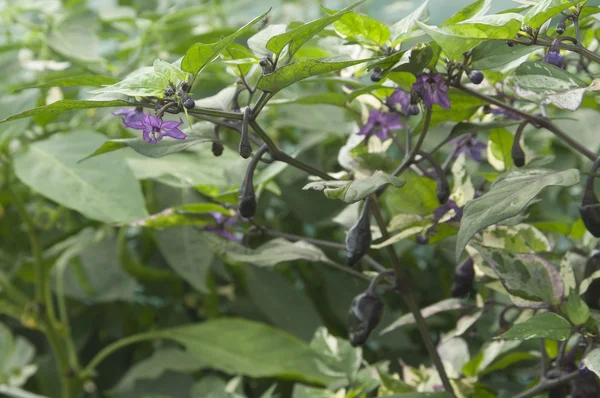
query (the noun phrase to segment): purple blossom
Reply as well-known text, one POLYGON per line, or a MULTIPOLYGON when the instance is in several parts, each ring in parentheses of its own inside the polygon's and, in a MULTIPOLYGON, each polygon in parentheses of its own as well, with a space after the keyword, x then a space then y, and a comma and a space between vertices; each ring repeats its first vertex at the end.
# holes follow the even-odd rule
POLYGON ((379 139, 383 140, 387 139, 391 131, 394 130, 400 129, 404 126, 399 122, 400 118, 400 115, 396 113, 388 113, 380 112, 376 110, 372 110, 369 115, 368 122, 362 127, 358 133, 358 135, 364 135, 367 141, 372 135, 376 135, 379 139))
POLYGON ((172 121, 163 121, 161 118, 153 116, 148 112, 141 120, 128 121, 124 120, 125 126, 143 131, 143 139, 151 144, 155 144, 160 141, 165 135, 178 140, 184 140, 187 136, 179 128, 183 123, 182 121, 178 122, 172 121))
POLYGON ((124 124, 139 122, 144 116, 143 109, 139 107, 134 108, 123 108, 116 111, 112 112, 113 115, 124 115, 123 120, 124 124))
POLYGON ((421 96, 425 105, 429 108, 431 108, 433 104, 437 104, 446 109, 451 108, 450 101, 447 93, 448 87, 444 79, 444 75, 432 72, 430 73, 421 73, 413 85, 412 89, 421 96))
POLYGON ((460 138, 456 138, 450 141, 451 143, 455 144, 458 148, 454 156, 457 157, 464 152, 468 158, 470 158, 477 162, 481 162, 482 158, 481 151, 487 149, 487 145, 471 136, 468 136, 460 138))
POLYGON ((551 50, 544 56, 543 61, 544 62, 551 64, 559 68, 562 68, 564 64, 564 60, 558 49, 554 50, 551 50))
POLYGON ((203 228, 205 231, 209 231, 214 232, 223 237, 229 240, 236 241, 240 241, 242 239, 231 233, 228 227, 234 226, 237 222, 236 218, 232 217, 227 217, 221 213, 215 212, 208 213, 214 218, 216 225, 208 225, 203 228))
POLYGON ((523 118, 519 115, 515 113, 502 108, 493 108, 491 109, 490 109, 489 113, 497 115, 502 115, 507 118, 517 120, 519 120, 523 118))
POLYGON ((460 221, 462 217, 463 213, 461 208, 459 208, 457 204, 453 200, 449 199, 445 204, 437 208, 434 212, 434 220, 439 221, 448 211, 453 210, 455 211, 455 216, 445 222, 460 221))
POLYGON ((410 104, 411 98, 411 94, 407 92, 400 89, 396 89, 392 95, 387 99, 386 104, 389 108, 399 111, 401 108, 401 113, 408 116, 408 108, 410 104), (397 107, 398 104, 401 107, 397 107))

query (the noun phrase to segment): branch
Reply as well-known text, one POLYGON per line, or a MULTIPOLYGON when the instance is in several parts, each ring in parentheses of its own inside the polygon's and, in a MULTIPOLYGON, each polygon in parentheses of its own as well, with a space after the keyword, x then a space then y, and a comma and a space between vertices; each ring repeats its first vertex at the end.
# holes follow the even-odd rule
POLYGON ((558 378, 554 379, 544 379, 539 382, 536 386, 516 396, 515 398, 530 398, 535 396, 543 392, 551 389, 555 387, 566 383, 574 379, 579 376, 579 372, 577 370, 573 372, 563 375, 558 378))

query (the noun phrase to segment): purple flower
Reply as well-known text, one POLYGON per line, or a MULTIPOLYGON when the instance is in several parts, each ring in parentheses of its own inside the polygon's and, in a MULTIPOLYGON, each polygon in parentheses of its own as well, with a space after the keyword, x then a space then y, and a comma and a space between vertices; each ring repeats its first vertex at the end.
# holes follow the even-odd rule
POLYGON ((451 107, 449 98, 447 93, 448 87, 444 79, 444 76, 440 73, 431 72, 431 73, 421 73, 413 85, 412 89, 421 96, 426 107, 431 108, 433 104, 437 104, 446 109, 451 107))
POLYGON ((143 131, 143 139, 151 144, 155 144, 160 141, 165 135, 178 140, 184 140, 187 136, 179 128, 183 123, 182 121, 178 122, 172 121, 163 121, 161 118, 153 116, 148 112, 141 120, 136 120, 129 122, 124 119, 125 126, 143 131))
POLYGON ((399 122, 400 118, 400 115, 396 113, 384 113, 376 110, 372 110, 369 115, 368 122, 362 127, 358 133, 358 135, 365 135, 367 141, 372 135, 376 135, 379 139, 383 140, 387 139, 391 131, 394 130, 400 129, 404 126, 399 122))
POLYGON ((134 108, 125 108, 112 112, 113 115, 124 115, 123 120, 124 124, 138 122, 144 117, 143 109, 139 107, 134 108))
POLYGON ((209 214, 214 218, 216 225, 209 225, 204 227, 203 230, 208 231, 214 232, 223 237, 229 240, 236 241, 241 241, 241 239, 230 232, 228 227, 235 225, 238 221, 233 217, 228 217, 220 213, 216 212, 210 212, 209 214))
POLYGON ((462 210, 458 206, 453 200, 449 199, 445 204, 437 208, 434 212, 434 220, 439 221, 448 211, 453 210, 455 211, 455 216, 445 222, 460 221, 463 214, 462 210))
POLYGON ((490 109, 489 113, 497 115, 502 115, 507 118, 518 120, 522 119, 523 118, 519 115, 515 113, 509 111, 502 108, 493 108, 491 109, 490 109))
POLYGON ((558 49, 556 50, 551 50, 544 56, 543 61, 544 62, 551 64, 558 67, 558 68, 562 68, 564 64, 564 61, 558 49))
POLYGON ((464 152, 468 158, 470 158, 477 162, 481 162, 482 158, 481 151, 487 149, 487 145, 477 140, 471 136, 466 136, 468 137, 457 138, 450 141, 451 143, 455 144, 458 148, 454 156, 457 157, 464 152))
POLYGON ((399 111, 401 109, 401 114, 408 115, 408 108, 410 104, 411 98, 411 94, 407 92, 400 89, 398 89, 386 100, 386 105, 392 109, 399 111), (401 107, 397 107, 398 104, 401 107))

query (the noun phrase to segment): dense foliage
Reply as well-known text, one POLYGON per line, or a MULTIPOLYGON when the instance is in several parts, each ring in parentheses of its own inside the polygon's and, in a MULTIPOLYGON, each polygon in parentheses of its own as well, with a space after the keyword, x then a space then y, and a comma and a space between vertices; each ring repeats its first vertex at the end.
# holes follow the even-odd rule
POLYGON ((184 0, 1 0, 0 62, 4 72, 0 77, 0 393, 11 397, 243 398, 600 397, 600 250, 600 204, 593 185, 599 171, 600 1, 575 0, 390 1, 329 2, 184 0))

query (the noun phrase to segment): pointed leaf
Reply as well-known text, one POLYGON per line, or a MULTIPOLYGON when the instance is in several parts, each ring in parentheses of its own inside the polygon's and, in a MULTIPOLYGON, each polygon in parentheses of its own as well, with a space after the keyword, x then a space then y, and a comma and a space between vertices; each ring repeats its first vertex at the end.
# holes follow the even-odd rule
POLYGON ((539 170, 515 171, 504 174, 493 183, 489 191, 479 198, 467 202, 465 207, 457 241, 455 257, 457 263, 463 251, 468 242, 476 233, 489 226, 518 215, 523 211, 541 190, 548 186, 559 186, 568 187, 579 183, 579 172, 575 169, 563 170, 565 171, 539 170))
POLYGON ((392 34, 392 40, 394 45, 401 41, 401 39, 405 38, 411 31, 418 27, 417 21, 424 21, 428 19, 429 13, 427 8, 429 0, 425 0, 418 8, 398 22, 392 26, 391 30, 392 34))
POLYGON ((600 348, 596 348, 589 352, 583 360, 583 365, 588 369, 593 372, 600 378, 600 348))
MULTIPOLYGON (((442 312, 461 309, 470 305, 467 302, 461 299, 455 298, 449 298, 421 309, 421 313, 424 319, 439 313, 442 312)), ((402 316, 384 329, 382 330, 380 334, 384 334, 403 326, 416 323, 413 315, 409 313, 402 316)))
POLYGON ((108 107, 117 107, 130 106, 134 105, 124 100, 100 101, 68 100, 67 100, 61 100, 51 104, 31 109, 6 118, 0 121, 2 123, 13 120, 39 115, 56 114, 75 110, 108 107))
POLYGON ((389 39, 391 33, 388 27, 384 24, 378 21, 362 15, 353 12, 345 15, 340 19, 334 23, 334 28, 338 34, 344 38, 348 38, 381 46, 389 39))
POLYGON ((582 2, 582 0, 568 2, 564 2, 560 0, 541 0, 531 8, 525 15, 523 20, 523 24, 534 29, 540 28, 547 21, 554 16, 559 14, 563 11, 582 2))
POLYGON ((542 338, 559 341, 567 340, 572 335, 571 326, 567 320, 555 313, 545 312, 536 315, 524 322, 515 325, 505 333, 498 337, 498 339, 513 340, 525 340, 537 338, 542 338))
POLYGON ((402 187, 406 182, 396 177, 381 172, 377 172, 371 176, 360 180, 344 181, 319 181, 310 183, 303 187, 303 190, 322 190, 327 198, 332 199, 340 199, 348 203, 353 203, 363 199, 374 193, 381 187, 390 184, 397 188, 402 187))
POLYGON ((442 23, 442 26, 447 25, 451 25, 475 17, 485 14, 489 9, 491 5, 491 0, 478 0, 465 7, 442 23))
POLYGON ((19 87, 17 91, 34 88, 66 87, 80 86, 87 87, 99 87, 117 83, 119 79, 107 76, 91 75, 84 75, 82 76, 75 76, 58 78, 42 83, 19 87))
POLYGON ((590 315, 590 310, 586 303, 582 299, 575 288, 571 290, 568 296, 568 300, 566 304, 566 314, 571 321, 576 325, 582 325, 589 319, 590 315))
POLYGON ((209 225, 216 226, 214 217, 209 213, 219 213, 225 215, 231 215, 231 212, 217 204, 209 203, 198 203, 196 204, 187 204, 168 208, 158 213, 133 221, 128 225, 142 227, 159 229, 175 227, 185 225, 197 225, 204 226, 209 225))
POLYGON ((351 60, 346 56, 337 56, 318 60, 306 58, 300 59, 279 69, 267 75, 262 76, 258 83, 258 88, 264 91, 274 93, 292 84, 309 77, 339 70, 368 61, 370 59, 355 60, 351 60))
POLYGON ((215 43, 211 44, 197 43, 191 46, 187 51, 181 62, 181 68, 185 71, 195 75, 203 69, 207 64, 213 60, 228 46, 237 38, 247 32, 255 24, 264 18, 270 12, 270 8, 268 11, 249 22, 234 33, 215 43))

